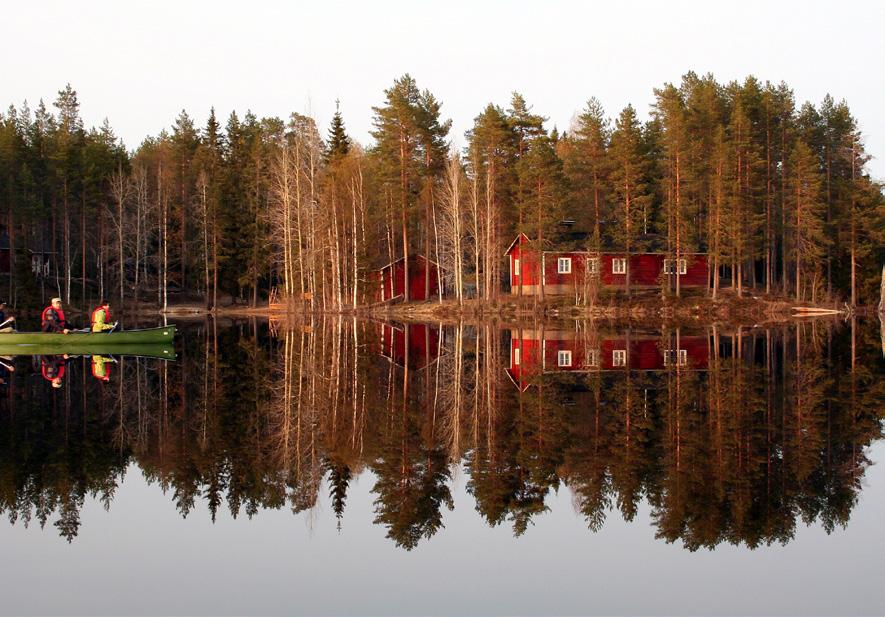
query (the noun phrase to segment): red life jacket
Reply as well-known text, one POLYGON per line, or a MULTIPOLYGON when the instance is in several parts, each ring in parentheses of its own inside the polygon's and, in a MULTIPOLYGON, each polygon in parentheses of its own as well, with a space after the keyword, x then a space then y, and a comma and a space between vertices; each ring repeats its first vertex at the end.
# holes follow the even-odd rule
POLYGON ((44 309, 41 315, 41 328, 45 328, 47 323, 47 314, 49 310, 54 310, 58 317, 59 326, 63 329, 66 328, 66 322, 64 313, 62 309, 56 309, 50 305, 44 309))
POLYGON ((48 362, 43 361, 41 369, 41 373, 44 378, 49 381, 52 381, 56 378, 63 378, 65 373, 65 363, 61 363, 57 365, 57 374, 53 376, 49 375, 47 370, 49 366, 48 362))
POLYGON ((96 313, 102 309, 105 313, 105 323, 107 324, 111 319, 111 314, 109 309, 105 309, 102 305, 94 309, 91 315, 91 324, 94 324, 96 320, 96 313))

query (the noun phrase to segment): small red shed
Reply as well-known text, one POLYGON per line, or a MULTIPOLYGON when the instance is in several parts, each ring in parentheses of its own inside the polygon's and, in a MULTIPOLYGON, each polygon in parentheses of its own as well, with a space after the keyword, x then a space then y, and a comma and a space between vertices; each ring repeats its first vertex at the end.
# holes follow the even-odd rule
POLYGON ((406 281, 408 280, 410 301, 423 301, 435 297, 440 297, 442 271, 437 263, 427 259, 422 255, 409 255, 409 273, 406 277, 405 264, 405 258, 402 257, 378 270, 379 294, 378 299, 383 302, 405 298, 406 281))

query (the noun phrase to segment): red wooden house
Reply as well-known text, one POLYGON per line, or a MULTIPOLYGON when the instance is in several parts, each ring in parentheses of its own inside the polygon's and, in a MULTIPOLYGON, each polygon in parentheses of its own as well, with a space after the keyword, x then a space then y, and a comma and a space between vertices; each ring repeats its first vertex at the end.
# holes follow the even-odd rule
POLYGON ((382 302, 405 299, 406 282, 408 282, 409 295, 410 301, 421 301, 440 296, 442 271, 437 264, 421 255, 409 255, 409 273, 406 277, 405 259, 401 258, 377 270, 377 280, 379 285, 378 300, 382 302))
POLYGON ((533 330, 511 331, 509 367, 505 371, 521 392, 527 389, 537 375, 555 372, 584 372, 630 370, 646 371, 681 370, 706 370, 709 359, 709 337, 704 335, 684 335, 673 333, 666 337, 645 334, 611 337, 583 337, 577 331, 561 330, 552 330, 541 332, 533 330))
POLYGON ((403 324, 381 323, 380 328, 380 344, 379 353, 395 365, 415 369, 421 369, 433 363, 440 356, 442 338, 440 328, 429 324, 403 324))
POLYGON ((545 294, 556 295, 572 294, 587 282, 587 276, 597 277, 603 287, 621 288, 626 286, 629 271, 631 289, 660 288, 663 284, 675 288, 677 276, 681 287, 688 288, 707 287, 709 283, 709 269, 707 255, 701 253, 681 254, 678 260, 663 253, 639 253, 629 255, 616 252, 603 252, 598 255, 587 251, 536 251, 525 234, 520 234, 508 248, 505 254, 509 261, 511 294, 540 295, 542 286, 545 294))

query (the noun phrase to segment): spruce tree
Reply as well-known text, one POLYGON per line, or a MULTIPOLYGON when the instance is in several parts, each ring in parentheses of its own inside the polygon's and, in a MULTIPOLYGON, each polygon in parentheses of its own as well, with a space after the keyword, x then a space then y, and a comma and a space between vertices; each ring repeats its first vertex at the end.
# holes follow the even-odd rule
POLYGON ((326 156, 328 162, 338 161, 347 155, 350 150, 350 140, 346 133, 343 118, 340 110, 339 101, 336 99, 336 110, 329 128, 327 141, 326 156))

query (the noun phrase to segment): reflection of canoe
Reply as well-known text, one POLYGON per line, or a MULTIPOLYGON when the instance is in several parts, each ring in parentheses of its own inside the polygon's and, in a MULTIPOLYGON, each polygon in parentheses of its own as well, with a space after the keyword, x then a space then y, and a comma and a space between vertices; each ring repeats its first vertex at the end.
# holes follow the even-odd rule
POLYGON ((27 344, 11 345, 0 343, 0 356, 30 356, 37 355, 46 356, 66 354, 73 356, 87 355, 136 356, 144 357, 170 359, 176 359, 174 347, 170 344, 97 344, 70 344, 62 346, 53 344, 27 344))
POLYGON ((98 345, 141 344, 172 343, 176 332, 174 324, 164 327, 98 333, 73 331, 68 334, 35 332, 18 332, 0 333, 0 345, 20 345, 25 344, 62 346, 66 347, 76 345, 98 345))

